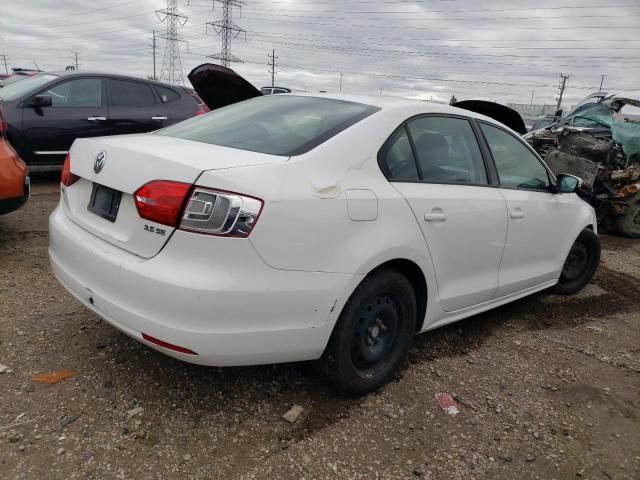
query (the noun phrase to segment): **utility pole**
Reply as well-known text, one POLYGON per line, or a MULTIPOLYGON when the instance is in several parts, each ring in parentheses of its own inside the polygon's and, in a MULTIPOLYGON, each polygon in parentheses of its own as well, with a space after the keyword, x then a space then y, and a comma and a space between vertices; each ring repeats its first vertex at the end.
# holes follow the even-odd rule
POLYGON ((6 74, 9 74, 8 63, 7 65, 8 60, 8 56, 5 54, 0 54, 1 59, 2 58, 6 74))
POLYGON ((341 73, 340 73, 340 85, 339 90, 342 91, 342 88, 343 76, 345 74, 341 73))
POLYGON ((76 51, 72 51, 74 52, 70 52, 74 55, 73 60, 74 66, 76 71, 79 70, 79 65, 80 67, 79 60, 79 56, 80 52, 76 51))
POLYGON ((166 0, 167 4, 166 8, 161 10, 156 10, 156 14, 161 22, 166 22, 167 25, 166 34, 158 36, 166 40, 160 79, 171 84, 184 84, 184 78, 181 61, 179 46, 180 42, 187 43, 178 36, 178 29, 186 24, 189 18, 178 9, 178 0, 166 0))
POLYGON ((158 49, 157 42, 157 38, 155 30, 153 30, 152 33, 152 43, 153 44, 149 45, 152 49, 153 59, 153 79, 156 80, 158 79, 156 72, 156 53, 158 49))
POLYGON ((569 76, 561 73, 560 76, 561 78, 561 82, 559 86, 560 90, 556 107, 556 110, 559 110, 561 106, 566 86, 566 83, 569 78, 569 76))
POLYGON ((607 75, 604 75, 604 73, 601 77, 601 81, 599 89, 599 92, 603 91, 602 90, 603 85, 604 81, 604 80, 607 75))
POLYGON ((533 105, 533 102, 535 91, 531 91, 531 95, 530 106, 533 105))
POLYGON ((270 66, 269 74, 270 72, 271 74, 271 87, 275 87, 275 83, 276 65, 276 61, 278 57, 275 54, 275 49, 272 49, 272 54, 267 56, 271 59, 271 63, 266 64, 270 66))
POLYGON ((221 49, 220 53, 208 56, 210 59, 219 60, 223 67, 228 67, 232 63, 243 63, 242 60, 235 56, 231 52, 231 40, 237 37, 244 32, 246 38, 246 31, 233 21, 233 7, 241 8, 245 4, 245 0, 213 0, 214 6, 216 2, 222 4, 223 12, 222 19, 218 21, 206 22, 207 30, 210 25, 216 33, 221 37, 221 49))

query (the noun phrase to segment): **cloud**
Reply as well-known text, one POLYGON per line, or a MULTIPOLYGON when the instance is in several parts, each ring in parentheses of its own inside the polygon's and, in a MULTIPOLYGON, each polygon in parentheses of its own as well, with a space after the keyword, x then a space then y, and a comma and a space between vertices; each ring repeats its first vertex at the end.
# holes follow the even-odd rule
MULTIPOLYGON (((286 1, 248 0, 242 8, 233 8, 234 20, 247 31, 232 40, 232 53, 246 62, 232 67, 257 86, 271 84, 267 56, 275 48, 279 65, 275 83, 301 90, 339 90, 341 72, 344 92, 397 95, 445 101, 453 94, 459 99, 480 98, 505 102, 529 103, 533 91, 535 103, 555 103, 560 72, 570 75, 565 104, 572 104, 599 87, 601 75, 605 75, 605 89, 636 90, 640 67, 636 52, 640 45, 640 5, 628 0, 616 0, 616 9, 593 1, 562 3, 550 0, 540 0, 530 9, 505 0, 374 1, 342 2, 327 0, 286 1)), ((10 3, 5 0, 0 21, 0 52, 8 55, 12 66, 32 67, 34 61, 43 69, 58 70, 72 64, 72 51, 80 51, 80 69, 107 71, 142 76, 152 75, 151 35, 154 29, 162 35, 166 28, 154 12, 166 5, 160 0, 112 1, 107 4, 93 4, 80 0, 24 0, 10 3)), ((222 11, 218 3, 212 11, 210 0, 190 0, 179 8, 190 18, 179 34, 189 43, 181 45, 184 74, 220 49, 220 39, 206 23, 220 18, 222 11)), ((157 60, 158 74, 162 65, 164 41, 160 39, 157 60)))

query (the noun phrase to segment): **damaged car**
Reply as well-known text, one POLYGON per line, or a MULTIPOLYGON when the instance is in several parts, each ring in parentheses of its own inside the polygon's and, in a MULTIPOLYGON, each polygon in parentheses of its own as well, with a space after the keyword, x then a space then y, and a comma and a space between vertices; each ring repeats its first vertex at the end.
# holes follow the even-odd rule
POLYGON ((524 137, 543 158, 554 173, 569 173, 584 179, 580 195, 596 209, 599 224, 608 230, 615 230, 626 236, 640 239, 640 116, 640 96, 598 93, 588 97, 566 116, 554 124, 544 129, 531 132, 524 137))

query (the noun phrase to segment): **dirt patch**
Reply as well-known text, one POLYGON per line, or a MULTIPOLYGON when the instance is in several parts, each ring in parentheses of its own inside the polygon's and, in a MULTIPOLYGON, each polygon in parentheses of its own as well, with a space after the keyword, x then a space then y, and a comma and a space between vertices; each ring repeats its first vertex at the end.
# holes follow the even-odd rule
POLYGON ((10 370, 0 374, 0 477, 15 479, 49 478, 274 479, 306 478, 557 479, 640 479, 640 257, 639 242, 605 236, 603 264, 589 289, 577 296, 565 297, 542 293, 415 338, 408 363, 397 379, 379 392, 360 398, 338 395, 317 379, 308 363, 224 369, 188 365, 159 354, 111 328, 72 299, 53 279, 47 260, 47 218, 59 196, 55 178, 36 179, 32 199, 26 207, 0 219, 0 363, 10 370), (73 370, 78 374, 51 386, 30 381, 34 375, 62 370, 73 370), (461 412, 453 417, 443 414, 434 397, 441 391, 456 396, 461 412), (303 413, 293 425, 280 418, 294 403, 304 406, 303 413))

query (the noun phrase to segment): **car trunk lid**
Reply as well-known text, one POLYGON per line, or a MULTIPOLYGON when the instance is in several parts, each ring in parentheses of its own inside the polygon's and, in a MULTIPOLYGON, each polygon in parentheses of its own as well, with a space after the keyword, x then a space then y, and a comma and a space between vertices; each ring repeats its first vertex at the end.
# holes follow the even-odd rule
POLYGON ((261 92, 233 70, 229 68, 207 63, 199 66, 195 68, 188 74, 188 78, 199 96, 211 110, 252 98, 262 96, 261 92))
POLYGON ((141 218, 136 207, 135 192, 144 185, 157 180, 165 180, 193 185, 203 171, 234 168, 243 166, 271 164, 286 161, 287 158, 235 149, 153 134, 144 134, 76 140, 70 152, 71 172, 81 178, 70 186, 63 188, 63 201, 67 215, 79 226, 108 242, 140 257, 151 258, 159 252, 176 228, 141 218))
POLYGON ((478 100, 468 100, 455 103, 452 106, 481 114, 493 119, 503 124, 520 134, 526 134, 527 130, 524 121, 518 112, 506 106, 493 102, 478 100))

